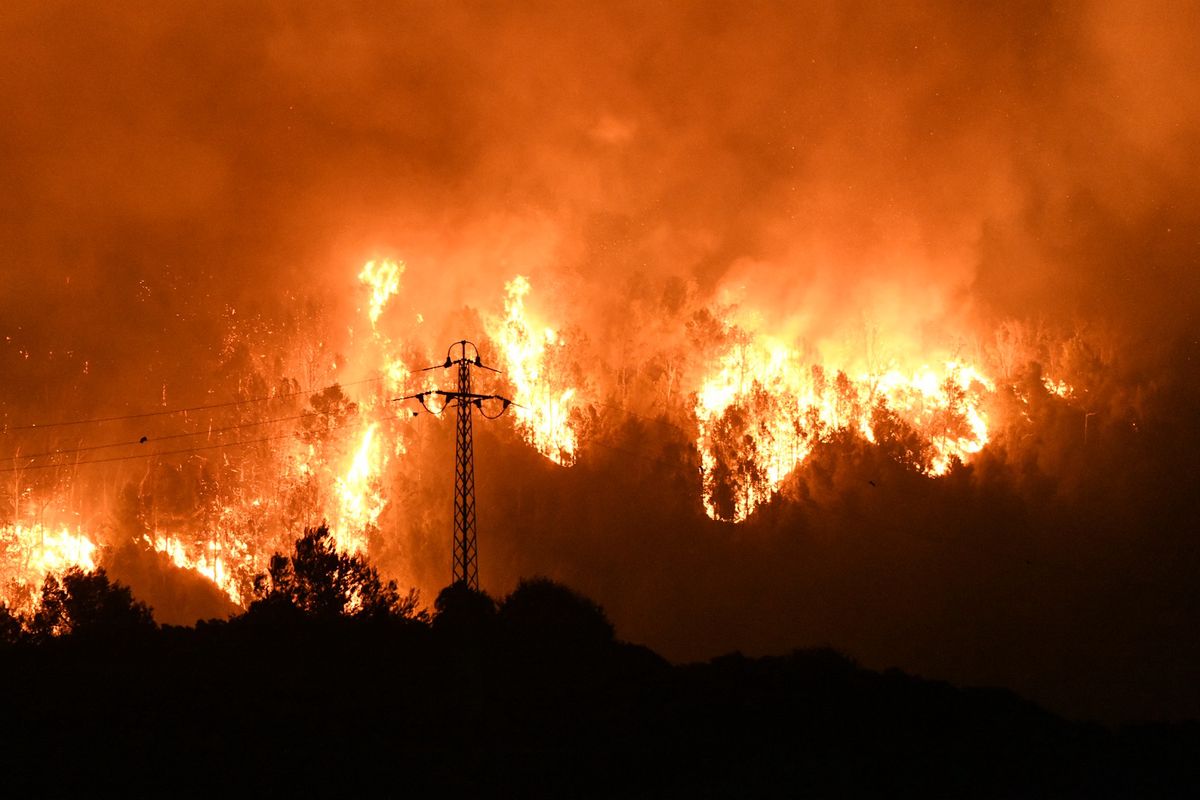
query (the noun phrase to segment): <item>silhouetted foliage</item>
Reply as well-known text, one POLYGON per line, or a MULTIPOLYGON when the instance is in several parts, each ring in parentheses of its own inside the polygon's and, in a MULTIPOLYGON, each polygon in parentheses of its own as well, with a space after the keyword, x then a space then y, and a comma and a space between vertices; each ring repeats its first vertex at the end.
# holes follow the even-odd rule
POLYGON ((21 617, 13 612, 6 604, 0 603, 0 646, 7 646, 20 643, 24 638, 25 632, 21 617))
POLYGON ((543 646, 591 650, 596 650, 611 644, 614 639, 614 629, 601 607, 588 598, 563 585, 542 576, 529 579, 523 579, 518 586, 502 603, 499 610, 500 619, 510 633, 526 641, 537 642, 543 646))
POLYGON ((298 613, 318 617, 344 617, 367 618, 394 617, 413 619, 423 617, 417 608, 419 597, 414 589, 402 595, 394 581, 383 582, 364 556, 339 553, 327 525, 306 529, 303 536, 295 542, 293 553, 289 556, 276 553, 271 557, 267 573, 256 576, 254 583, 255 598, 246 615, 252 617, 293 615, 298 613))
MULTIPOLYGON (((290 625, 202 623, 193 628, 165 627, 142 638, 109 634, 149 626, 148 610, 100 573, 70 572, 46 585, 33 646, 8 648, 0 662, 0 709, 19 732, 0 753, 0 771, 72 794, 117 787, 125 794, 158 794, 188 773, 192 789, 211 781, 278 794, 364 794, 371 784, 399 779, 418 796, 644 796, 775 797, 779 796, 1096 797, 1197 796, 1200 731, 1194 726, 1150 726, 1118 733, 1062 720, 1005 691, 961 689, 895 672, 871 672, 832 650, 802 650, 783 657, 750 658, 736 653, 701 663, 672 666, 645 648, 620 643, 600 606, 572 589, 542 577, 523 581, 499 606, 486 594, 457 583, 438 594, 432 624, 356 624, 364 608, 395 609, 396 595, 360 559, 337 555, 326 529, 307 530, 291 557, 277 556, 254 607, 260 624, 281 609, 290 625)), ((0 606, 0 637, 20 637, 18 619, 0 606)))
MULTIPOLYGON (((707 489, 715 510, 721 518, 730 519, 735 517, 740 503, 745 503, 751 487, 762 481, 755 439, 748 433, 754 421, 749 410, 740 404, 733 404, 723 412, 713 425, 710 433, 711 445, 714 455, 714 465, 707 478, 707 489)), ((754 395, 754 399, 769 403, 769 396, 759 392, 754 395)))
POLYGON ((882 401, 877 401, 871 410, 871 428, 874 434, 876 445, 889 457, 901 464, 923 471, 929 469, 932 455, 932 446, 913 427, 882 401))
POLYGON ((85 572, 77 567, 64 572, 61 581, 53 575, 47 576, 43 585, 40 605, 28 623, 30 633, 35 640, 44 640, 51 637, 68 635, 94 638, 123 636, 152 631, 156 627, 149 607, 133 598, 128 587, 110 581, 104 569, 85 572))
POLYGON ((485 592, 472 589, 464 582, 459 582, 442 589, 435 602, 435 614, 433 618, 433 626, 435 630, 456 635, 484 634, 493 628, 496 620, 497 608, 495 601, 485 592))

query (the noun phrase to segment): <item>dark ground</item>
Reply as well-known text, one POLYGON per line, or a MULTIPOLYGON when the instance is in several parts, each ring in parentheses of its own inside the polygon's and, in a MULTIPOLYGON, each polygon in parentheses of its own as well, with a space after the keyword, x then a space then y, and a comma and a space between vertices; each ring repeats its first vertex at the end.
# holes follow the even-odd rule
POLYGON ((253 612, 231 621, 99 637, 74 635, 10 647, 0 654, 8 790, 43 796, 114 791, 126 794, 203 792, 213 789, 274 795, 381 792, 422 796, 689 797, 803 796, 1040 797, 1193 797, 1200 793, 1200 724, 1111 729, 1063 720, 1004 690, 958 688, 894 672, 869 672, 830 650, 797 651, 788 656, 752 659, 733 654, 704 663, 673 666, 645 648, 616 641, 600 610, 563 590, 525 603, 440 605, 433 623, 392 617, 367 620, 253 612))

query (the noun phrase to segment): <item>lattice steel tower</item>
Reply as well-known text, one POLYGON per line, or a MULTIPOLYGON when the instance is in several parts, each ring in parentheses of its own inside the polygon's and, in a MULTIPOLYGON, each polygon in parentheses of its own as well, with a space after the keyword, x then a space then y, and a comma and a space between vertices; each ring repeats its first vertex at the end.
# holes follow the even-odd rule
POLYGON ((499 371, 482 364, 476 344, 466 340, 451 344, 444 363, 421 371, 457 368, 457 386, 455 391, 431 390, 399 399, 417 399, 426 410, 439 415, 451 406, 456 409, 454 520, 452 564, 452 584, 464 583, 471 589, 478 589, 478 558, 472 423, 473 410, 478 410, 485 418, 494 419, 502 415, 512 403, 510 399, 495 395, 476 394, 472 390, 472 368, 477 367, 498 373, 499 371), (500 409, 494 416, 484 411, 484 402, 500 402, 500 409), (435 395, 445 399, 440 408, 431 408, 426 401, 435 395), (468 346, 474 353, 473 358, 468 357, 468 346), (453 357, 455 348, 459 349, 458 358, 453 357))
MULTIPOLYGON (((471 364, 465 359, 465 355, 458 360, 457 402, 455 495, 454 514, 454 535, 452 569, 452 583, 465 582, 471 588, 478 589, 477 540, 472 425, 472 404, 461 400, 463 396, 471 394, 471 364)), ((466 344, 460 344, 464 351, 466 344)))

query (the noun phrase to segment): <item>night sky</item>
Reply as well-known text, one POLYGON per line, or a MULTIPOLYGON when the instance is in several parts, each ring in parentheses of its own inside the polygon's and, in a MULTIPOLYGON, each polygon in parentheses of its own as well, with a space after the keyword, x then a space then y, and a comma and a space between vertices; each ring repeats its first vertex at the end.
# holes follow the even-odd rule
MULTIPOLYGON (((151 418, 44 435, 23 426, 213 404, 254 395, 250 373, 307 387, 370 378, 359 271, 368 259, 402 259, 408 267, 381 324, 409 367, 437 363, 449 342, 471 337, 490 360, 503 360, 486 320, 504 313, 505 282, 528 275, 530 308, 565 339, 556 369, 578 391, 579 458, 568 468, 543 459, 506 420, 476 422, 482 585, 503 594, 522 576, 550 575, 597 599, 622 636, 678 660, 829 644, 873 668, 897 666, 927 677, 1010 688, 1062 714, 1105 719, 1200 718, 1200 501, 1200 329, 1200 81, 1200 5, 1171 3, 850 4, 807 8, 798 3, 231 3, 103 4, 5 2, 0 15, 0 456, 54 449, 174 434, 179 418, 151 418), (995 380, 989 444, 937 478, 850 434, 824 440, 743 523, 704 515, 693 403, 718 340, 703 322, 719 314, 824 359, 870 334, 911 360, 930 347, 972 356, 995 380), (1073 386, 1070 400, 1044 391, 1044 376, 1073 386), (302 350, 322 371, 301 375, 302 350)), ((178 515, 207 489, 185 480, 192 453, 162 468, 132 459, 89 467, 65 484, 39 478, 28 492, 0 472, 0 513, 18 517, 47 495, 95 531, 108 569, 174 623, 232 609, 211 583, 134 550, 151 496, 178 515), (182 477, 164 489, 159 468, 182 477)), ((385 572, 431 599, 448 580, 453 429, 424 415, 405 422, 407 453, 394 455, 372 553, 385 572)))

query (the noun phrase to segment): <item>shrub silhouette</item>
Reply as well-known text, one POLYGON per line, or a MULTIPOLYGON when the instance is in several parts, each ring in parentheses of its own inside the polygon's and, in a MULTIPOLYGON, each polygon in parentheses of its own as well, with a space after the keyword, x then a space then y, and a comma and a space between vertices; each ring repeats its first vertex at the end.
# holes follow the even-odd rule
POLYGON ((63 574, 61 581, 52 575, 46 577, 42 591, 41 604, 28 623, 29 631, 36 641, 66 635, 94 638, 113 638, 123 635, 153 631, 156 627, 149 606, 133 599, 129 587, 110 581, 104 569, 86 572, 78 568, 72 568, 63 574))
POLYGON ((271 557, 267 573, 257 575, 254 582, 255 601, 248 607, 247 616, 276 618, 297 615, 331 618, 336 617, 372 618, 397 617, 408 619, 424 618, 417 610, 419 599, 415 589, 401 595, 394 581, 383 582, 364 556, 339 553, 328 527, 306 528, 303 536, 295 542, 293 553, 289 556, 276 553, 271 557))
POLYGON ((495 601, 485 592, 473 589, 463 582, 457 582, 443 589, 439 594, 435 602, 435 614, 433 618, 433 628, 437 631, 457 636, 482 636, 494 629, 496 620, 497 608, 495 601))
POLYGON ((543 577, 523 579, 518 586, 501 604, 499 614, 503 627, 512 635, 526 642, 537 643, 540 647, 576 650, 595 650, 610 645, 614 639, 614 629, 601 607, 591 600, 568 587, 543 577))

